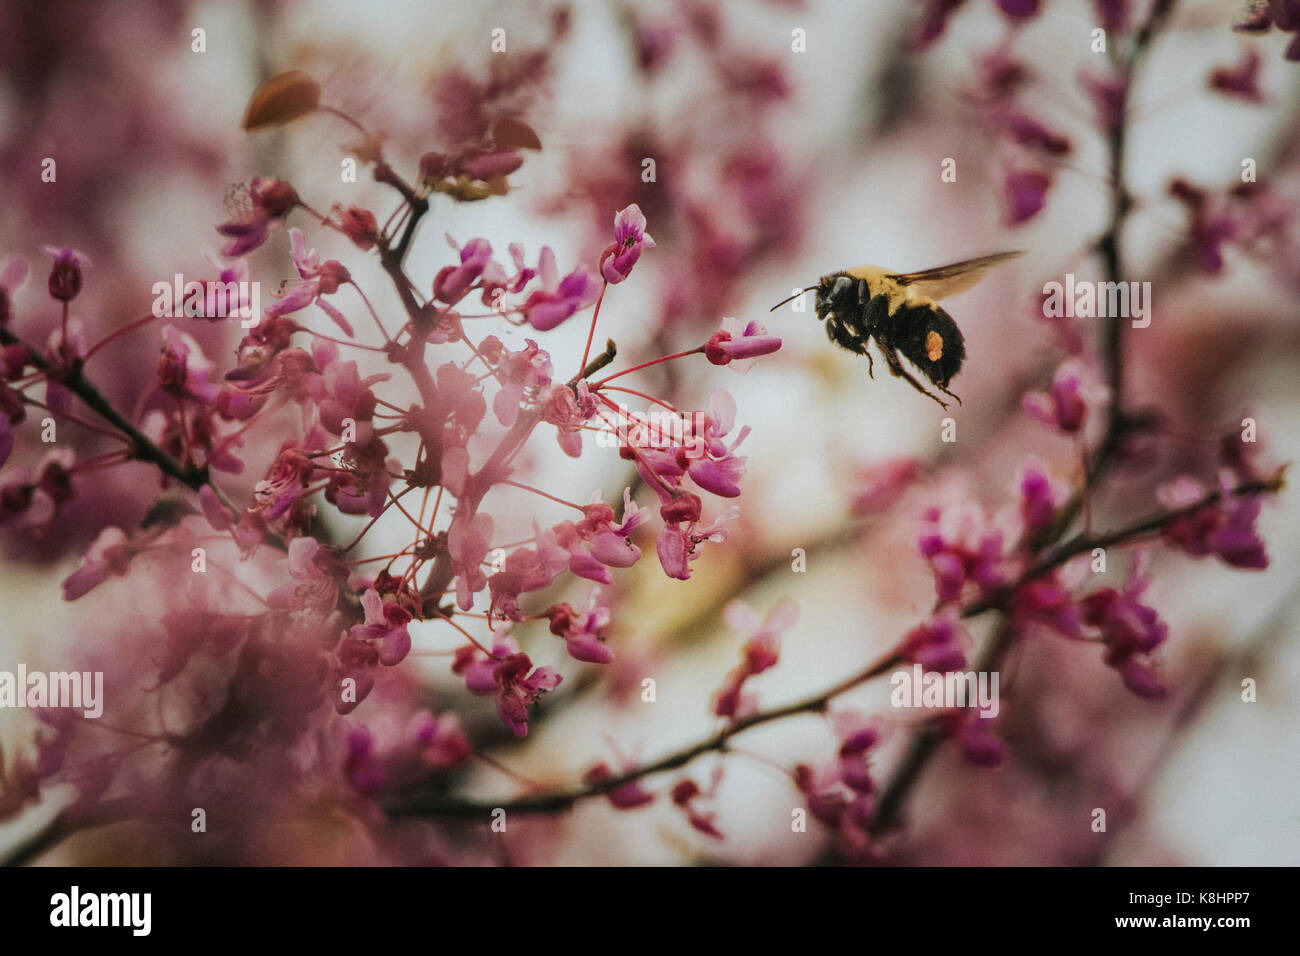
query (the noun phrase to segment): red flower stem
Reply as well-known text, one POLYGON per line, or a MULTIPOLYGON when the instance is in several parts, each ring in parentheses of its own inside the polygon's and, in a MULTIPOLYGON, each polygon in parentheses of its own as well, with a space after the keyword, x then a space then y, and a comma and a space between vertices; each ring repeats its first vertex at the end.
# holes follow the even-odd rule
POLYGON ((682 414, 679 410, 667 402, 639 391, 624 387, 616 386, 605 386, 605 390, 609 390, 628 393, 664 407, 677 414, 682 414))
MULTIPOLYGON (((391 338, 370 301, 359 285, 354 281, 349 282, 356 291, 369 311, 386 342, 391 343, 391 338)), ((385 351, 382 349, 374 349, 377 351, 385 351)))
POLYGON ((608 280, 603 282, 602 287, 597 299, 581 364, 579 368, 579 376, 581 376, 587 365, 593 340, 598 318, 603 300, 604 294, 608 287, 608 280))
POLYGON ((696 354, 702 354, 705 350, 704 345, 699 347, 651 360, 613 374, 592 384, 591 388, 596 389, 619 377, 654 365, 696 354))
POLYGON ((585 512, 582 506, 573 503, 540 490, 536 488, 514 480, 506 479, 500 483, 531 492, 554 502, 585 512))
POLYGON ((118 337, 159 318, 151 313, 139 319, 133 321, 109 334, 89 348, 81 360, 86 362, 98 351, 118 337))

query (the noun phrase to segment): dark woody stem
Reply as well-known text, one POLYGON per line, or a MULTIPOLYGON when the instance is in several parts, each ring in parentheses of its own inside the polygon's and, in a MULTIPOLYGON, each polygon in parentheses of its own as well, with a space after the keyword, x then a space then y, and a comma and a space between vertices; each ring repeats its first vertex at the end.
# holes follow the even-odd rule
MULTIPOLYGON (((1117 66, 1123 86, 1107 141, 1112 188, 1110 221, 1096 244, 1108 281, 1119 283, 1125 274, 1120 243, 1132 204, 1124 173, 1128 127, 1126 112, 1136 70, 1178 0, 1154 0, 1147 18, 1138 29, 1128 55, 1117 66)), ((1033 542, 1041 552, 1058 542, 1080 514, 1084 503, 1114 459, 1133 423, 1124 407, 1123 316, 1111 316, 1104 327, 1100 347, 1101 358, 1112 393, 1105 432, 1083 476, 1083 486, 1062 509, 1046 535, 1033 542)), ((872 829, 876 834, 891 828, 914 783, 943 738, 932 721, 916 735, 892 777, 882 791, 872 829)), ((1014 641, 1015 629, 1004 620, 982 658, 979 669, 994 670, 1014 641)), ((1036 576, 1046 573, 1086 548, 1102 546, 1100 543, 1086 543, 1084 538, 1075 538, 1079 549, 1059 548, 1041 562, 1036 576)))
MULTIPOLYGON (((518 813, 545 813, 562 811, 583 800, 597 797, 650 776, 680 768, 706 753, 726 751, 731 738, 754 727, 798 714, 824 712, 835 698, 871 680, 889 673, 904 661, 896 648, 832 687, 801 700, 734 721, 717 734, 676 751, 656 761, 581 787, 543 791, 515 799, 484 802, 467 801, 449 797, 417 794, 387 807, 388 814, 399 816, 472 817, 489 814, 496 808, 518 813)), ((1245 482, 1227 492, 1216 491, 1183 508, 1160 511, 1123 528, 1101 535, 1079 535, 1060 545, 1001 592, 997 600, 975 602, 962 609, 960 617, 969 618, 994 610, 1003 610, 1015 591, 1092 548, 1125 545, 1162 530, 1173 522, 1224 501, 1225 497, 1277 492, 1284 485, 1281 473, 1270 479, 1245 482)), ((945 737, 932 721, 918 733, 881 796, 874 828, 877 832, 887 829, 926 762, 945 737)), ((1011 643, 1014 632, 1009 620, 1004 620, 976 666, 980 671, 994 668, 1011 643)))
POLYGON ((153 464, 166 474, 197 491, 209 482, 208 466, 186 467, 156 445, 117 410, 107 398, 85 377, 82 362, 78 360, 70 369, 56 369, 34 349, 29 346, 7 328, 0 327, 0 344, 21 346, 26 350, 28 362, 78 396, 85 404, 122 433, 132 444, 130 457, 153 464))

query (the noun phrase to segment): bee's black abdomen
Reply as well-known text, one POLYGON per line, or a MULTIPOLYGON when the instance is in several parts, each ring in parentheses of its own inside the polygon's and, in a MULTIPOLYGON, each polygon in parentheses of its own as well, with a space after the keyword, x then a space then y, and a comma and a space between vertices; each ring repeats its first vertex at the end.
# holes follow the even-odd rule
POLYGON ((954 320, 937 305, 903 305, 885 320, 885 333, 890 344, 937 385, 946 388, 962 366, 965 356, 964 338, 954 320))

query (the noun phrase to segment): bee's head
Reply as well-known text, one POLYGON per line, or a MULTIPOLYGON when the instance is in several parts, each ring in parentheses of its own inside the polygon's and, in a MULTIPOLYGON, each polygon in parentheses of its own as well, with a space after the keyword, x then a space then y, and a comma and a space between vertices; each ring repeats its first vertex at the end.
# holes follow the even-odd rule
POLYGON ((819 320, 824 320, 826 316, 844 308, 850 304, 847 300, 854 287, 854 281, 842 272, 829 274, 821 277, 816 287, 816 311, 819 320))
POLYGON ((773 307, 770 311, 774 311, 809 291, 816 291, 815 308, 819 320, 825 319, 826 315, 835 310, 835 305, 847 305, 846 298, 854 287, 854 281, 843 273, 833 273, 820 278, 817 284, 797 291, 773 307))

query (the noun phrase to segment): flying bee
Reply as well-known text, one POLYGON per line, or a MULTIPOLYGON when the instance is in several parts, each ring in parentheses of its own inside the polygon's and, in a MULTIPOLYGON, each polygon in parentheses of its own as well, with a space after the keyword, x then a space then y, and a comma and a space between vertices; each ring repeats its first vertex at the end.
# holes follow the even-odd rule
POLYGON ((913 273, 895 273, 880 267, 867 266, 831 273, 774 306, 771 312, 808 291, 816 290, 815 310, 831 341, 850 351, 867 357, 869 374, 874 378, 874 362, 867 346, 874 339, 894 376, 900 377, 947 409, 947 403, 929 391, 901 364, 900 353, 944 394, 961 401, 947 386, 960 369, 965 357, 964 337, 954 320, 936 303, 940 300, 971 288, 995 265, 1024 254, 1012 250, 913 273))

